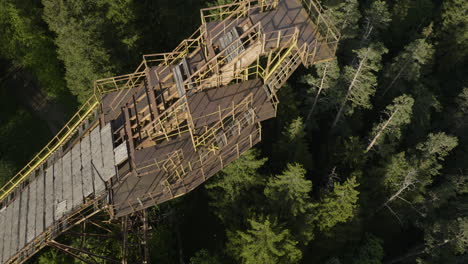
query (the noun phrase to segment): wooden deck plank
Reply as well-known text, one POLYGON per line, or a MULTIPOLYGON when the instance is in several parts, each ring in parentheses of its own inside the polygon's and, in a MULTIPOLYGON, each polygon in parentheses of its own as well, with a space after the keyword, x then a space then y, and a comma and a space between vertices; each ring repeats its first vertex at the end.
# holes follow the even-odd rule
POLYGON ((3 228, 0 228, 0 261, 4 262, 3 261, 3 254, 4 236, 5 238, 4 234, 6 229, 4 228, 6 224, 5 215, 5 209, 3 208, 1 208, 0 213, 0 226, 3 228))
POLYGON ((11 223, 12 227, 11 234, 10 256, 10 257, 15 255, 18 249, 19 231, 20 210, 20 205, 21 201, 19 195, 12 204, 13 208, 11 223))
POLYGON ((63 215, 57 209, 58 205, 64 200, 63 193, 63 176, 64 178, 62 167, 62 158, 59 158, 54 164, 53 172, 54 184, 54 220, 56 221, 63 215))
POLYGON ((45 179, 45 207, 44 205, 45 211, 45 226, 46 228, 52 225, 54 220, 54 212, 55 208, 54 203, 54 168, 55 167, 51 166, 46 170, 45 179))
POLYGON ((101 131, 101 143, 102 147, 103 165, 103 171, 102 175, 103 179, 107 182, 109 179, 115 175, 115 167, 113 146, 113 142, 111 128, 110 124, 107 124, 101 131))
POLYGON ((25 244, 26 238, 27 225, 28 209, 29 192, 29 188, 26 188, 22 190, 20 198, 21 200, 20 218, 19 225, 19 248, 23 248, 25 244))
POLYGON ((95 189, 95 193, 98 194, 105 190, 105 185, 102 179, 103 164, 102 149, 100 131, 100 127, 96 127, 90 134, 91 144, 91 151, 92 171, 93 181, 95 189))
POLYGON ((5 224, 4 243, 3 254, 2 259, 3 257, 3 263, 5 263, 10 257, 10 252, 11 238, 10 240, 11 235, 11 231, 12 227, 11 226, 12 208, 11 206, 7 206, 5 213, 5 224))
MULTIPOLYGON (((63 200, 66 201, 64 206, 65 210, 61 213, 69 212, 72 208, 73 198, 73 189, 71 161, 71 152, 68 152, 63 156, 62 161, 62 169, 63 185, 62 183, 63 190, 62 188, 63 194, 63 200)), ((57 211, 59 211, 58 208, 57 211)))
POLYGON ((80 143, 78 143, 72 148, 71 152, 72 166, 72 176, 73 194, 73 198, 72 207, 73 209, 77 207, 83 203, 83 184, 81 172, 81 148, 80 143))
POLYGON ((94 190, 93 181, 91 171, 91 152, 90 137, 89 135, 85 137, 84 137, 81 142, 81 150, 82 166, 82 170, 83 192, 83 197, 85 198, 92 194, 94 190))
POLYGON ((41 171, 39 176, 36 179, 37 182, 36 187, 36 236, 43 232, 44 228, 44 199, 45 195, 44 190, 44 173, 45 172, 41 171))
POLYGON ((4 262, 3 261, 2 259, 3 255, 3 250, 4 238, 4 234, 5 228, 3 228, 6 224, 4 218, 4 208, 1 208, 0 211, 0 225, 2 228, 1 227, 0 230, 0 261, 4 262))
POLYGON ((27 228, 26 243, 28 243, 36 236, 35 229, 36 220, 35 222, 36 208, 36 185, 37 181, 34 180, 30 183, 29 187, 28 208, 27 224, 27 228))

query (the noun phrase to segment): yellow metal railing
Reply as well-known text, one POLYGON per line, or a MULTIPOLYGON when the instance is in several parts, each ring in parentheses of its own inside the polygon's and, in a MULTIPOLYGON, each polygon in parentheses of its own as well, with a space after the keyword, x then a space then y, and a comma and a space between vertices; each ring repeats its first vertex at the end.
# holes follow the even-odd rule
POLYGON ((200 9, 200 13, 202 25, 206 24, 207 22, 224 20, 227 19, 232 18, 232 14, 238 17, 245 15, 247 11, 250 7, 250 1, 239 0, 241 1, 234 1, 233 3, 224 5, 211 7, 200 9))
POLYGON ((163 159, 159 159, 162 157, 158 157, 154 159, 148 160, 137 165, 139 166, 135 168, 137 172, 138 176, 141 176, 156 172, 157 171, 163 170, 168 171, 168 169, 167 164, 172 160, 174 160, 174 156, 177 160, 181 160, 183 158, 183 154, 181 150, 180 149, 175 151, 168 154, 167 153, 167 158, 163 159))
POLYGON ((155 119, 150 122, 140 129, 142 136, 145 136, 153 138, 160 138, 168 140, 172 137, 177 136, 190 131, 192 125, 191 120, 190 112, 188 110, 188 106, 187 101, 185 96, 184 96, 170 106, 162 113, 155 119), (183 124, 185 120, 187 123, 183 124), (185 116, 181 115, 185 114, 185 116))
POLYGON ((101 201, 107 196, 107 190, 106 192, 97 195, 97 198, 87 201, 78 208, 69 214, 54 222, 54 224, 46 228, 46 230, 38 235, 29 243, 21 249, 18 250, 15 255, 5 262, 5 264, 10 264, 23 263, 44 247, 47 246, 47 242, 52 240, 62 233, 68 230, 102 211, 105 207, 96 207, 97 202, 101 201))
POLYGON ((99 99, 94 95, 82 105, 82 106, 66 124, 39 153, 35 155, 31 161, 23 168, 0 189, 0 201, 3 201, 10 194, 36 170, 48 157, 68 140, 76 131, 83 121, 90 117, 92 113, 96 110, 99 104, 99 99))
POLYGON ((325 15, 325 11, 321 5, 313 0, 301 0, 302 4, 316 28, 314 42, 308 44, 302 51, 304 54, 302 55, 304 64, 308 66, 314 63, 325 61, 331 59, 335 54, 340 37, 340 34, 338 30, 328 17, 325 15))
MULTIPOLYGON (((233 102, 232 110, 227 114, 223 116, 220 116, 220 120, 214 124, 206 131, 202 134, 194 137, 194 143, 195 149, 203 145, 209 145, 213 141, 215 136, 222 130, 224 129, 228 122, 235 122, 237 118, 236 114, 240 113, 245 112, 252 108, 253 100, 253 96, 254 95, 250 94, 235 106, 233 102), (228 121, 225 120, 229 117, 232 117, 232 119, 228 121)), ((253 116, 252 122, 253 124, 255 116, 253 116)))
POLYGON ((230 18, 232 18, 231 15, 234 14, 238 17, 247 15, 250 11, 257 8, 262 11, 275 8, 277 7, 279 0, 236 0, 231 3, 223 5, 210 7, 201 9, 200 12, 202 24, 204 24, 208 22, 224 20, 230 18))
POLYGON ((222 51, 207 62, 200 68, 184 81, 184 89, 189 90, 195 87, 195 91, 202 90, 203 88, 203 82, 208 81, 214 81, 214 83, 208 86, 212 87, 219 86, 219 81, 224 79, 224 74, 219 74, 219 69, 231 62, 227 60, 234 54, 240 55, 241 49, 246 50, 251 47, 247 44, 256 42, 260 43, 262 35, 262 30, 261 25, 262 24, 258 23, 245 32, 237 39, 230 44, 222 51), (240 44, 237 40, 241 40, 240 44), (234 49, 230 48, 234 47, 234 49))

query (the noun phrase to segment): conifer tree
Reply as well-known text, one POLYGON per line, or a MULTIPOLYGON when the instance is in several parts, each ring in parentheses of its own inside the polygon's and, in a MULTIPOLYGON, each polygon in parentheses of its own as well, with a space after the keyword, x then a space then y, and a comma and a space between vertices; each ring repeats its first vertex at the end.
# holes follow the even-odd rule
POLYGON ((442 2, 442 8, 440 16, 440 28, 437 32, 438 39, 440 39, 438 51, 442 60, 439 65, 445 72, 453 69, 457 70, 457 68, 468 56, 468 36, 467 32, 468 22, 468 18, 466 15, 466 11, 468 8, 468 2, 463 0, 448 0, 442 2))
POLYGON ((65 78, 68 87, 81 103, 86 101, 93 90, 93 82, 98 79, 112 76, 118 71, 122 71, 122 66, 129 62, 128 56, 122 56, 122 49, 131 50, 134 46, 137 37, 133 34, 126 34, 124 30, 133 31, 132 26, 128 25, 132 18, 130 8, 131 1, 124 0, 117 3, 108 0, 92 1, 71 0, 67 1, 55 0, 41 0, 44 7, 44 19, 47 23, 50 30, 56 33, 55 42, 59 59, 63 61, 65 68, 65 78))
POLYGON ((12 60, 14 65, 25 68, 33 73, 38 80, 39 84, 49 97, 56 98, 66 92, 65 84, 60 63, 58 59, 52 38, 48 36, 49 33, 46 27, 42 26, 41 15, 41 10, 36 3, 29 3, 24 10, 17 1, 7 0, 0 0, 0 57, 12 60))
POLYGON ((372 139, 366 149, 366 153, 375 145, 377 145, 381 142, 387 137, 392 141, 399 139, 401 136, 401 130, 402 126, 410 123, 411 119, 412 112, 412 108, 414 101, 410 96, 406 95, 402 95, 394 99, 392 105, 387 106, 384 112, 386 116, 385 120, 375 125, 372 131, 371 135, 372 139))
POLYGON ((338 103, 335 98, 340 97, 336 95, 337 90, 340 90, 335 86, 339 85, 340 71, 337 60, 332 60, 328 62, 315 65, 314 66, 317 72, 317 78, 312 74, 308 74, 303 76, 300 81, 310 86, 308 92, 315 95, 312 105, 309 110, 305 121, 306 124, 311 117, 322 93, 326 96, 326 102, 321 106, 321 110, 325 110, 334 107, 338 103))
POLYGON ((281 167, 283 166, 278 166, 284 164, 288 162, 296 162, 301 164, 307 168, 311 168, 312 157, 308 149, 307 143, 305 139, 305 131, 302 117, 299 117, 293 120, 292 120, 288 127, 283 132, 282 136, 279 141, 276 145, 277 147, 273 149, 277 162, 276 166, 281 167))
POLYGON ((415 206, 422 205, 426 199, 427 193, 427 188, 433 181, 435 176, 439 175, 440 171, 442 167, 441 163, 453 148, 457 147, 458 141, 456 137, 449 136, 442 132, 435 134, 429 134, 426 141, 417 145, 416 148, 417 152, 407 159, 405 153, 400 153, 390 158, 390 160, 383 169, 384 180, 383 182, 390 194, 383 204, 378 209, 386 208, 401 222, 403 221, 392 208, 391 204, 398 200, 402 208, 409 207, 423 217, 424 213, 415 206))
POLYGON ((389 25, 391 21, 391 16, 388 9, 386 2, 381 0, 374 0, 367 9, 364 10, 365 25, 364 26, 364 40, 370 39, 371 35, 378 35, 382 33, 386 30, 389 25))
POLYGON ((333 1, 327 0, 329 1, 324 1, 324 5, 328 7, 327 15, 335 25, 339 32, 342 40, 353 38, 356 36, 359 30, 358 26, 361 15, 359 11, 359 4, 357 0, 347 0, 339 2, 333 1))
POLYGON ((258 220, 254 219, 249 219, 249 229, 245 231, 237 231, 228 233, 228 241, 227 250, 235 259, 242 263, 248 264, 269 263, 288 264, 297 263, 302 257, 302 253, 297 247, 298 242, 293 239, 288 229, 285 229, 273 221, 267 218, 261 219, 258 220))
POLYGON ((260 159, 258 151, 254 149, 246 152, 216 175, 208 182, 204 185, 211 199, 210 205, 214 207, 214 212, 220 219, 233 221, 228 216, 239 214, 241 213, 244 207, 248 207, 247 204, 236 204, 244 197, 252 198, 249 190, 261 184, 262 180, 257 171, 266 161, 266 158, 260 159))
POLYGON ((354 216, 354 212, 357 207, 357 204, 359 193, 356 189, 359 185, 356 181, 356 177, 352 177, 341 183, 335 183, 333 191, 325 195, 325 197, 319 202, 314 204, 313 216, 314 218, 314 223, 320 231, 326 231, 328 230, 337 224, 345 222, 354 216))
POLYGON ((371 234, 366 234, 363 242, 357 250, 356 254, 353 257, 352 264, 381 264, 384 256, 383 241, 375 236, 371 234))
POLYGON ((291 217, 295 217, 301 214, 305 214, 310 207, 310 199, 309 194, 312 190, 312 182, 305 178, 306 171, 300 164, 294 163, 296 164, 288 164, 286 170, 281 174, 270 178, 265 187, 264 192, 265 196, 271 201, 271 207, 281 215, 285 215, 291 217))
POLYGON ((389 65, 384 69, 384 76, 388 83, 383 91, 383 95, 387 93, 391 88, 397 85, 398 81, 402 79, 411 84, 411 83, 419 80, 422 74, 428 71, 433 57, 434 51, 433 45, 427 42, 427 38, 420 38, 407 45, 401 53, 397 55, 389 65))
POLYGON ((376 74, 381 68, 381 61, 382 55, 388 51, 383 45, 382 43, 372 43, 369 47, 360 49, 355 51, 356 54, 359 59, 358 67, 345 66, 344 77, 348 86, 346 94, 337 113, 333 122, 332 127, 335 127, 340 119, 343 112, 348 101, 350 101, 351 105, 348 112, 352 114, 354 107, 360 107, 366 109, 371 109, 372 105, 369 99, 375 94, 377 82, 376 74))

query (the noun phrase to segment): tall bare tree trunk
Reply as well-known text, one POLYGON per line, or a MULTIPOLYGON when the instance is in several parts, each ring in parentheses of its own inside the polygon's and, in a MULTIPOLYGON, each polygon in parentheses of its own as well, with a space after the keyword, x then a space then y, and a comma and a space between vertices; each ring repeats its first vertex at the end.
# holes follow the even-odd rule
POLYGON ((376 142, 378 138, 382 135, 383 132, 387 127, 393 118, 394 116, 398 111, 398 109, 396 109, 391 115, 390 117, 385 123, 375 136, 367 147, 365 152, 368 152, 373 146, 376 142))
POLYGON ((413 175, 417 173, 417 172, 413 167, 407 174, 405 177, 403 182, 399 190, 397 191, 388 199, 376 210, 377 212, 381 210, 383 208, 387 206, 388 206, 389 203, 397 198, 414 183, 416 179, 412 177, 414 176, 413 175))
POLYGON ((325 66, 323 74, 320 85, 319 89, 316 96, 315 97, 313 104, 306 118, 306 122, 309 120, 313 112, 318 100, 318 98, 320 94, 323 89, 323 85, 326 77, 328 67, 330 63, 329 61, 325 66))
POLYGON ((334 128, 338 122, 339 120, 345 105, 350 95, 352 90, 354 87, 357 80, 359 76, 361 71, 364 64, 367 59, 368 51, 369 53, 370 48, 368 48, 364 56, 364 57, 359 64, 358 68, 348 88, 347 93, 336 116, 332 125, 332 128, 334 128))
POLYGON ((408 60, 410 59, 406 60, 404 64, 402 66, 397 74, 392 80, 392 81, 389 85, 384 91, 382 94, 383 97, 388 91, 395 83, 399 78, 405 69, 407 64, 410 60, 408 60))

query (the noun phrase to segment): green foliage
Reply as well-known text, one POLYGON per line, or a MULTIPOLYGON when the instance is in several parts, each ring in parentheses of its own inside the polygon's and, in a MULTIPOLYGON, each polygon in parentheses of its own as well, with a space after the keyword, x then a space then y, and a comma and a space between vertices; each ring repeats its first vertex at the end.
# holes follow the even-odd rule
POLYGON ((405 152, 401 152, 393 155, 385 162, 381 170, 381 175, 383 175, 383 181, 384 185, 389 191, 394 192, 401 188, 402 183, 408 174, 412 167, 407 161, 405 152))
POLYGON ((429 254, 429 259, 437 262, 446 261, 450 261, 450 263, 455 263, 457 255, 465 254, 468 250, 468 217, 465 216, 447 220, 438 220, 428 228, 425 237, 425 243, 426 249, 429 254))
POLYGON ((315 224, 320 231, 326 231, 333 227, 339 223, 344 223, 354 216, 355 210, 357 208, 357 204, 359 193, 357 189, 359 185, 354 177, 348 179, 343 183, 334 183, 334 190, 324 196, 319 203, 315 203, 313 214, 315 224))
POLYGON ((151 255, 151 263, 172 263, 177 262, 177 239, 173 231, 173 226, 166 224, 159 223, 156 227, 151 233, 151 238, 149 242, 149 248, 151 255))
POLYGON ((217 264, 221 263, 221 262, 218 257, 211 255, 208 250, 204 249, 198 251, 194 256, 190 258, 190 264, 217 264))
POLYGON ((59 63, 52 39, 48 35, 48 31, 41 26, 40 15, 41 9, 35 5, 29 5, 25 11, 15 5, 19 2, 8 0, 0 0, 0 6, 3 6, 0 10, 0 57, 11 59, 14 63, 30 70, 38 80, 40 85, 49 96, 56 97, 66 93, 66 89, 62 71, 62 65, 59 63))
POLYGON ((50 250, 49 250, 40 256, 39 257, 37 263, 40 264, 47 264, 66 263, 70 261, 70 260, 66 258, 66 256, 62 254, 57 250, 56 249, 52 249, 50 250))
POLYGON ((358 249, 355 256, 354 255, 352 264, 381 264, 384 256, 383 241, 371 234, 366 234, 364 242, 358 249))
POLYGON ((373 33, 377 32, 379 34, 384 31, 388 27, 391 20, 391 16, 388 10, 387 3, 381 0, 374 0, 370 5, 370 7, 365 10, 364 14, 366 22, 366 32, 373 33))
POLYGON ((396 44, 405 43, 406 39, 411 39, 413 36, 421 26, 429 22, 433 15, 433 11, 436 6, 431 0, 400 0, 395 2, 391 11, 392 15, 392 21, 389 28, 390 33, 390 37, 393 39, 392 43, 396 44))
POLYGON ((334 1, 328 0, 330 1, 325 1, 324 5, 329 8, 326 14, 333 22, 341 35, 341 39, 347 39, 352 38, 356 36, 359 30, 358 23, 361 16, 359 9, 359 5, 357 0, 334 1))
POLYGON ((271 221, 267 218, 258 220, 254 219, 249 219, 249 229, 245 231, 238 231, 228 234, 229 240, 227 247, 229 253, 236 259, 241 262, 246 264, 267 263, 289 263, 297 263, 302 257, 302 253, 297 247, 298 242, 292 238, 290 232, 279 225, 275 221, 271 221))
MULTIPOLYGON (((316 98, 307 99, 310 104, 314 104, 318 103, 319 108, 318 106, 315 112, 325 112, 335 108, 340 102, 339 99, 344 97, 342 89, 338 89, 338 85, 343 85, 340 81, 340 76, 341 72, 337 60, 332 60, 326 63, 317 64, 313 66, 315 68, 316 74, 307 74, 301 77, 300 82, 305 84, 309 86, 307 93, 314 96, 316 98), (320 91, 320 96, 318 99, 317 96, 320 91)), ((312 105, 311 108, 315 106, 312 105)))
POLYGON ((297 216, 306 213, 310 205, 310 199, 309 194, 312 189, 312 182, 305 179, 306 170, 301 165, 296 163, 297 164, 288 164, 286 170, 280 175, 270 178, 265 187, 264 192, 265 196, 272 202, 271 206, 276 208, 276 210, 282 214, 297 216))
POLYGON ((14 166, 12 162, 7 160, 0 160, 0 186, 3 186, 8 180, 8 179, 12 178, 18 170, 19 169, 15 166, 14 166))
POLYGON ((243 199, 243 197, 248 197, 251 189, 261 184, 262 180, 257 170, 266 162, 267 158, 259 159, 259 155, 257 150, 250 150, 245 153, 237 160, 233 162, 216 175, 215 175, 211 181, 205 184, 205 186, 211 199, 210 205, 216 208, 216 215, 222 219, 228 220, 230 215, 236 215, 243 208, 239 208, 237 203, 243 199))
POLYGON ((428 42, 426 38, 420 38, 422 39, 417 39, 406 46, 403 51, 394 58, 391 64, 386 67, 383 74, 388 83, 385 88, 384 93, 388 92, 392 87, 396 86, 398 87, 393 89, 396 89, 405 91, 410 89, 412 84, 418 81, 423 74, 427 73, 430 69, 434 53, 434 46, 428 42), (406 83, 400 85, 400 80, 404 80, 406 83))
POLYGON ((382 67, 381 61, 383 54, 387 53, 388 50, 384 47, 382 43, 374 43, 367 47, 354 51, 357 57, 362 64, 362 68, 349 66, 345 66, 344 71, 344 78, 346 81, 352 88, 349 93, 349 101, 351 101, 351 108, 348 113, 352 113, 354 108, 359 107, 366 109, 372 109, 371 98, 376 93, 377 78, 376 73, 380 71, 382 67))
POLYGON ((305 131, 302 117, 297 117, 299 118, 294 119, 283 132, 283 135, 278 142, 273 150, 277 158, 277 166, 282 167, 285 162, 296 162, 302 164, 307 168, 311 168, 312 157, 307 147, 307 144, 305 140, 305 131), (287 157, 286 159, 283 157, 287 157))
POLYGON ((403 127, 411 122, 412 109, 414 102, 413 98, 407 95, 403 95, 394 99, 392 104, 386 107, 384 113, 386 116, 382 121, 374 125, 373 129, 371 133, 371 138, 375 141, 375 145, 381 144, 386 138, 390 143, 390 144, 398 142, 401 137, 403 127))
POLYGON ((440 41, 440 47, 439 51, 442 57, 443 65, 447 65, 445 70, 453 69, 467 58, 468 54, 468 18, 466 15, 466 11, 468 8, 468 3, 463 0, 449 0, 442 3, 442 9, 440 15, 440 29, 437 34, 440 41))
POLYGON ((65 77, 68 87, 73 94, 77 96, 80 102, 86 101, 93 91, 93 82, 98 79, 111 76, 122 67, 120 63, 126 60, 113 58, 125 54, 133 47, 138 36, 122 31, 133 29, 128 24, 134 17, 128 14, 132 1, 126 0, 115 2, 106 0, 94 1, 87 1, 73 0, 64 2, 57 0, 43 0, 44 10, 44 19, 52 31, 56 33, 55 43, 57 47, 58 56, 65 66, 65 77))

